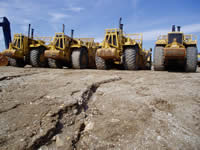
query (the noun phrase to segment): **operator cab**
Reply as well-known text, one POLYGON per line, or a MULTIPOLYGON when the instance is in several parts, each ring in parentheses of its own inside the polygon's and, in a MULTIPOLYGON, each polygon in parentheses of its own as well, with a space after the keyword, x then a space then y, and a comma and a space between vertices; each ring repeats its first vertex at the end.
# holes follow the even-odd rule
POLYGON ((106 32, 105 40, 109 45, 118 46, 118 42, 117 41, 119 38, 119 33, 118 29, 107 29, 106 32))
POLYGON ((177 30, 176 32, 176 28, 174 24, 172 27, 172 32, 168 33, 168 44, 170 44, 175 41, 180 44, 183 44, 183 34, 184 33, 180 32, 181 27, 179 26, 178 25, 177 30))
POLYGON ((111 34, 113 35, 108 35, 106 36, 106 40, 109 44, 117 46, 117 42, 116 38, 117 40, 116 35, 111 34))
POLYGON ((64 34, 56 34, 55 38, 54 39, 54 45, 59 48, 63 49, 64 47, 64 34))
POLYGON ((12 43, 14 47, 18 48, 18 49, 22 48, 24 37, 23 35, 17 34, 16 34, 12 43))

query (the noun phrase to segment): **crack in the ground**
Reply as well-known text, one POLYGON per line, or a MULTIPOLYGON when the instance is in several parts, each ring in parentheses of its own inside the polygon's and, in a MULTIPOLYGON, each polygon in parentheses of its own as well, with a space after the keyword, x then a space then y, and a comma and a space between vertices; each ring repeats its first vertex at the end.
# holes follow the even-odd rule
POLYGON ((50 116, 52 117, 56 117, 56 121, 53 127, 46 132, 43 136, 41 136, 34 141, 32 145, 27 148, 27 149, 32 150, 34 150, 39 148, 44 145, 49 144, 51 143, 51 139, 56 135, 60 133, 62 131, 63 125, 61 121, 63 117, 64 114, 69 112, 70 111, 71 111, 76 108, 77 104, 76 103, 71 105, 66 106, 62 109, 58 110, 57 112, 50 116))
POLYGON ((39 74, 37 73, 29 73, 27 74, 23 74, 10 76, 6 76, 0 77, 0 81, 9 80, 10 80, 21 77, 28 76, 36 74, 39 74))
POLYGON ((46 96, 48 95, 46 93, 40 96, 41 97, 36 98, 29 103, 35 103, 37 101, 42 99, 46 96))
MULTIPOLYGON (((100 86, 100 85, 104 84, 121 80, 121 77, 116 77, 109 79, 94 83, 90 85, 85 89, 83 90, 81 95, 77 102, 70 105, 67 105, 60 109, 55 113, 52 115, 51 116, 51 117, 56 118, 54 126, 47 131, 43 136, 41 136, 34 141, 32 145, 31 145, 26 149, 33 150, 40 148, 42 146, 50 144, 53 137, 62 132, 63 127, 64 125, 62 122, 63 116, 67 113, 75 115, 75 118, 82 113, 86 112, 88 108, 88 102, 93 95, 100 86)), ((79 131, 73 137, 71 143, 71 147, 72 149, 76 149, 78 143, 85 128, 85 125, 84 120, 81 124, 80 122, 79 131)), ((85 115, 84 118, 85 120, 87 117, 87 115, 83 114, 85 115)), ((70 124, 70 125, 74 125, 74 123, 70 124)))
POLYGON ((45 94, 42 95, 34 100, 30 102, 20 103, 16 104, 13 106, 9 108, 2 110, 0 108, 0 114, 3 113, 10 111, 17 108, 22 105, 25 105, 36 102, 38 100, 44 99, 43 98, 47 95, 45 94))
POLYGON ((20 106, 22 104, 17 104, 15 105, 10 108, 4 110, 0 110, 0 114, 3 113, 7 112, 20 106))
POLYGON ((79 90, 74 90, 76 91, 72 91, 70 95, 72 96, 77 93, 81 91, 79 90))
MULTIPOLYGON (((117 81, 121 80, 121 77, 117 77, 109 79, 94 83, 87 87, 86 90, 83 91, 79 100, 78 101, 78 106, 79 106, 78 110, 81 111, 80 113, 79 111, 79 115, 83 109, 85 113, 86 112, 88 108, 88 102, 99 87, 103 84, 104 84, 117 81)), ((73 137, 75 137, 72 141, 72 149, 77 149, 77 145, 85 128, 85 124, 83 120, 83 124, 82 122, 81 125, 80 125, 78 134, 73 137)), ((88 118, 86 114, 84 119, 88 118)))

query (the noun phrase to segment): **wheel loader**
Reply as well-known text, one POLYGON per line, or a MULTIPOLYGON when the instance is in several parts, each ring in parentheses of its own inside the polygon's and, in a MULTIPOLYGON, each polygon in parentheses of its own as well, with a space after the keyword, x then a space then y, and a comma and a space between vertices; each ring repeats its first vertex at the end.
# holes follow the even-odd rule
POLYGON ((7 57, 9 57, 9 62, 11 66, 22 67, 23 67, 27 64, 29 64, 33 66, 34 67, 45 67, 48 65, 47 60, 44 56, 44 49, 45 51, 48 47, 43 40, 35 40, 33 37, 33 32, 34 30, 32 28, 31 38, 30 35, 30 29, 31 25, 29 24, 28 36, 26 36, 22 34, 14 34, 14 36, 13 41, 9 44, 9 48, 3 51, 2 54, 7 57))
POLYGON ((102 69, 102 70, 106 69, 110 69, 113 65, 123 66, 126 70, 132 70, 145 69, 150 68, 151 62, 151 53, 150 51, 146 51, 142 48, 143 36, 142 34, 124 34, 123 31, 123 24, 121 24, 122 17, 121 19, 120 17, 119 25, 119 29, 115 28, 116 29, 106 29, 105 32, 105 36, 103 42, 102 42, 97 50, 96 55, 96 60, 95 58, 97 70, 98 69, 102 69))
POLYGON ((96 45, 93 38, 73 38, 73 34, 74 30, 72 30, 71 33, 71 37, 65 35, 64 31, 61 33, 56 33, 52 43, 50 44, 49 48, 50 49, 45 51, 45 57, 48 58, 48 63, 51 68, 62 68, 65 66, 69 68, 80 69, 91 68, 95 68, 95 61, 96 45))
POLYGON ((176 32, 176 27, 174 24, 172 27, 172 32, 169 32, 168 35, 163 35, 159 36, 155 44, 154 55, 154 69, 155 71, 159 71, 168 70, 171 66, 175 69, 184 69, 184 71, 189 72, 196 72, 197 66, 197 40, 196 36, 190 35, 186 35, 182 32, 181 31, 181 27, 177 25, 177 30, 176 32))

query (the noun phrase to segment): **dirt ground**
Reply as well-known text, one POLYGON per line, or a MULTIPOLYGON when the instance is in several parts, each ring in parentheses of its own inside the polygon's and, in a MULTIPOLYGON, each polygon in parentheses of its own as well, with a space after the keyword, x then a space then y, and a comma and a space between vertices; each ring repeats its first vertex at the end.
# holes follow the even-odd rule
POLYGON ((120 149, 127 150, 144 150, 148 149, 153 150, 200 150, 200 68, 197 73, 141 71, 108 70, 110 71, 92 70, 50 69, 34 68, 28 68, 0 67, 0 149, 3 150, 66 150, 70 149, 95 150, 116 150, 120 149))

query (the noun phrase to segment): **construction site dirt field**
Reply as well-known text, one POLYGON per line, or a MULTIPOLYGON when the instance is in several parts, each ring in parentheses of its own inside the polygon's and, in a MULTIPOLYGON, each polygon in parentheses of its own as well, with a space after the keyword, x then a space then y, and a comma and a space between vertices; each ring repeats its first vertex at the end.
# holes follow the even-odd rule
POLYGON ((98 70, 51 69, 24 67, 26 68, 4 67, 0 67, 0 150, 22 150, 26 149, 31 150, 65 150, 63 149, 103 150, 107 149, 112 150, 133 150, 144 150, 148 149, 153 150, 200 150, 200 69, 195 73, 173 72, 138 71, 110 70, 106 71, 98 70))

